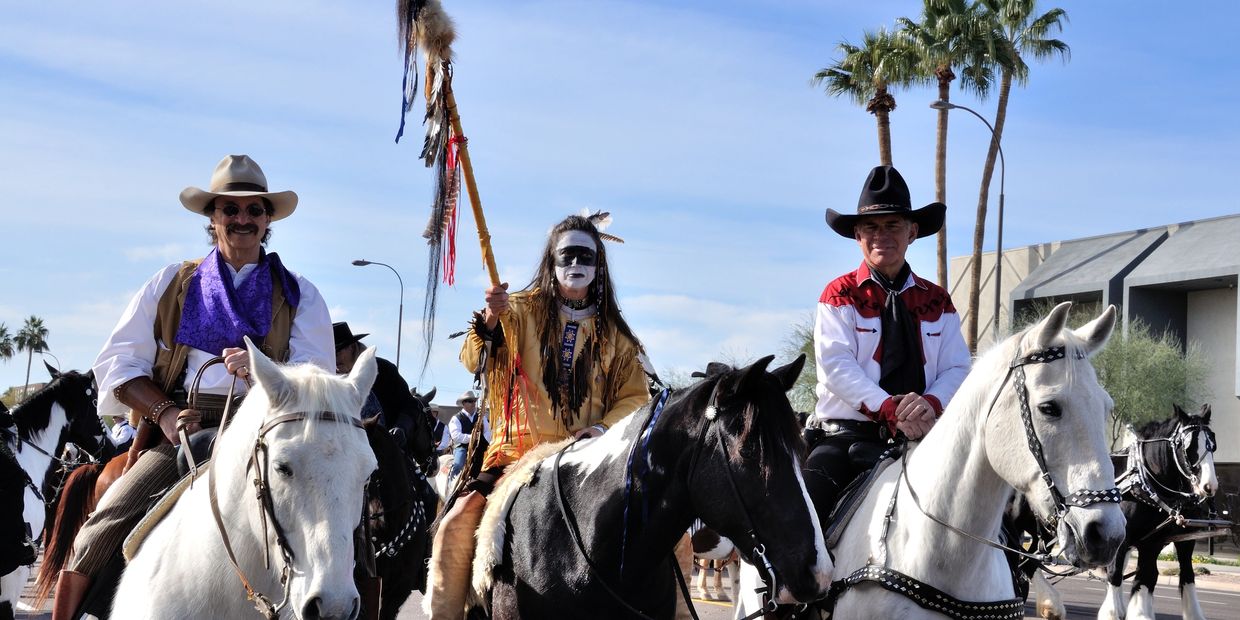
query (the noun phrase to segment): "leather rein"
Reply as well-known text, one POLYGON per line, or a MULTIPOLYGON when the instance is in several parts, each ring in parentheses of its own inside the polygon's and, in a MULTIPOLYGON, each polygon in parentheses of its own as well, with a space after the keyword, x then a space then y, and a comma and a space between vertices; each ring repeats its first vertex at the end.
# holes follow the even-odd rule
MULTIPOLYGON (((219 506, 214 471, 219 440, 213 446, 210 460, 207 466, 209 499, 212 514, 230 563, 246 592, 247 599, 266 620, 278 620, 281 610, 288 604, 292 561, 295 556, 275 513, 269 485, 269 455, 265 435, 284 423, 303 422, 310 419, 349 424, 364 432, 361 422, 356 417, 327 411, 285 413, 265 421, 258 431, 246 469, 254 472, 252 481, 259 502, 264 544, 264 568, 270 570, 270 549, 268 531, 269 521, 281 554, 282 566, 279 577, 283 590, 283 598, 278 604, 254 588, 239 565, 224 523, 219 506)), ((228 427, 236 384, 236 376, 233 377, 220 425, 221 432, 228 427)), ((194 385, 206 367, 223 362, 223 358, 217 357, 210 360, 201 367, 194 385)), ((189 454, 187 443, 184 453, 189 454)))

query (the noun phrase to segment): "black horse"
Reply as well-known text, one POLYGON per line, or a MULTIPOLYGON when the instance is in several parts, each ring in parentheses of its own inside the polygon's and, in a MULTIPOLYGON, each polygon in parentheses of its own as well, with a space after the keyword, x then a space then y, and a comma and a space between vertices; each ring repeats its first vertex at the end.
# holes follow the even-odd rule
POLYGON ((1210 428, 1211 407, 1203 404, 1200 415, 1189 415, 1176 405, 1173 417, 1147 424, 1135 431, 1137 438, 1129 448, 1127 470, 1117 478, 1117 484, 1124 492, 1121 508, 1127 520, 1126 538, 1108 572, 1108 594, 1098 617, 1153 618, 1152 593, 1157 581, 1157 555, 1168 542, 1174 544, 1180 566, 1179 584, 1184 618, 1205 618, 1197 600, 1191 557, 1196 540, 1216 533, 1213 528, 1223 524, 1214 512, 1212 498, 1219 486, 1212 457, 1216 447, 1214 432, 1210 428), (1138 563, 1130 598, 1125 607, 1121 588, 1128 551, 1136 548, 1138 563))
POLYGON ((96 458, 106 458, 112 446, 106 431, 96 412, 96 394, 93 373, 61 372, 47 365, 52 380, 46 386, 0 417, 0 461, 4 461, 4 501, 0 505, 0 521, 5 525, 0 535, 4 540, 0 562, 4 577, 0 585, 0 620, 10 618, 28 574, 29 547, 23 542, 28 538, 38 541, 47 518, 46 505, 55 502, 65 463, 60 457, 67 443, 72 442, 96 458))
POLYGON ((401 606, 413 590, 425 591, 426 575, 426 560, 430 553, 429 525, 434 516, 439 498, 416 459, 407 458, 394 439, 372 418, 364 423, 368 441, 377 459, 377 469, 368 483, 367 494, 366 525, 372 543, 376 572, 382 583, 379 617, 385 620, 395 620, 401 606))
POLYGON ((816 600, 829 585, 831 564, 799 472, 805 447, 786 395, 804 363, 804 357, 768 373, 769 356, 746 368, 715 373, 681 392, 662 394, 598 438, 565 445, 541 446, 511 468, 492 495, 479 534, 479 558, 475 562, 473 614, 496 618, 670 618, 675 610, 672 549, 695 518, 736 541, 742 555, 765 570, 774 593, 786 602, 816 600))

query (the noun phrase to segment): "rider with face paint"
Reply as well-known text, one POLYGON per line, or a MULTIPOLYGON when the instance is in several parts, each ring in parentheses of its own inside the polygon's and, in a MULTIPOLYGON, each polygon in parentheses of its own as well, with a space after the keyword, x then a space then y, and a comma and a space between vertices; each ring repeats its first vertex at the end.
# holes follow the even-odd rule
POLYGON ((429 612, 432 619, 461 617, 474 545, 473 535, 488 495, 507 466, 538 444, 574 437, 596 437, 650 399, 646 375, 639 357, 643 349, 619 310, 608 270, 607 253, 595 224, 587 217, 569 216, 550 231, 537 273, 526 288, 510 295, 507 283, 485 290, 485 309, 476 314, 460 355, 465 368, 485 377, 488 388, 483 415, 489 415, 492 437, 478 477, 470 481, 442 521, 433 543, 429 612))

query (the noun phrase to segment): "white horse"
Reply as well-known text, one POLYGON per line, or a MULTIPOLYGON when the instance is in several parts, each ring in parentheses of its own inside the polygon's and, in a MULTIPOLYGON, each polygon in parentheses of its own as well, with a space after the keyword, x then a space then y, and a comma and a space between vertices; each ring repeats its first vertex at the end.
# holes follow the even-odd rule
MULTIPOLYGON (((996 607, 996 617, 1022 617, 1023 600, 1016 606, 1014 585, 1002 551, 972 538, 997 540, 1004 511, 1015 489, 1025 494, 1040 520, 1056 524, 1060 545, 1068 559, 1078 566, 1100 566, 1112 560, 1125 532, 1107 446, 1107 416, 1113 404, 1086 358, 1102 349, 1117 320, 1114 306, 1078 331, 1065 330, 1070 303, 1060 304, 1041 323, 1001 343, 980 358, 937 424, 922 442, 880 475, 834 547, 838 579, 856 578, 854 584, 837 597, 832 620, 860 618, 945 618, 932 608, 939 601, 920 606, 913 596, 889 590, 882 582, 924 594, 928 586, 962 602, 1007 603, 996 607), (895 499, 889 527, 885 527, 893 494, 895 499)), ((742 569, 742 595, 750 599, 738 607, 738 616, 758 606, 746 584, 756 581, 742 569)))
POLYGON ((255 618, 241 575, 255 591, 276 602, 276 614, 306 620, 355 619, 361 607, 354 581, 354 532, 362 516, 364 484, 377 465, 359 421, 361 408, 377 373, 373 348, 363 352, 349 377, 339 377, 311 365, 280 368, 247 341, 255 385, 217 442, 210 467, 180 499, 163 520, 155 526, 127 566, 117 591, 111 617, 130 619, 163 618, 255 618), (255 483, 260 478, 269 490, 268 511, 256 497, 255 483), (235 564, 230 559, 229 546, 235 555, 235 564), (220 519, 226 539, 216 524, 220 519))

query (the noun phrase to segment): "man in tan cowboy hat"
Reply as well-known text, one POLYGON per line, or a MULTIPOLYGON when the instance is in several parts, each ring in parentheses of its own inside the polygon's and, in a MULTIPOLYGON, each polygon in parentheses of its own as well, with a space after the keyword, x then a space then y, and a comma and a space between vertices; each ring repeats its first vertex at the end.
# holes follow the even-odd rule
MULTIPOLYGON (((298 197, 293 191, 271 192, 261 168, 247 155, 230 155, 218 163, 207 190, 188 186, 179 197, 186 210, 208 219, 207 230, 213 248, 204 258, 171 264, 157 272, 134 296, 95 361, 93 370, 100 389, 99 415, 126 415, 139 430, 131 451, 131 468, 106 495, 77 537, 70 569, 60 572, 52 618, 59 620, 75 617, 91 582, 110 561, 118 561, 122 542, 160 494, 178 480, 177 447, 183 429, 193 445, 205 447, 218 422, 233 378, 248 375, 249 358, 242 339, 248 335, 270 357, 281 362, 314 364, 328 370, 335 369, 332 330, 327 307, 314 284, 285 268, 277 254, 264 251, 272 222, 294 213, 298 197), (226 363, 208 367, 202 373, 197 410, 187 407, 187 393, 195 376, 208 360, 221 355, 226 363)), ((111 602, 91 600, 82 612, 96 613, 111 602)), ((244 395, 245 382, 237 382, 236 391, 244 395)))
POLYGON ((846 215, 827 208, 827 224, 839 235, 857 242, 864 260, 857 269, 828 283, 817 304, 814 338, 818 382, 815 415, 822 432, 811 444, 804 479, 824 525, 838 494, 854 477, 872 467, 895 433, 900 432, 912 440, 920 440, 933 425, 966 376, 972 359, 960 333, 960 319, 946 290, 913 274, 905 258, 908 247, 917 239, 935 234, 943 224, 946 205, 935 203, 913 210, 909 190, 896 168, 881 165, 872 170, 861 192, 856 215, 846 215))

